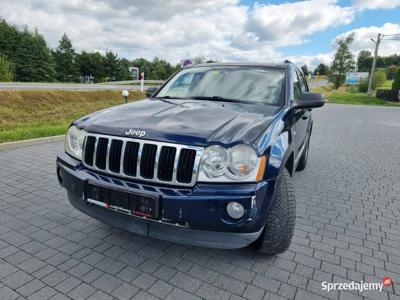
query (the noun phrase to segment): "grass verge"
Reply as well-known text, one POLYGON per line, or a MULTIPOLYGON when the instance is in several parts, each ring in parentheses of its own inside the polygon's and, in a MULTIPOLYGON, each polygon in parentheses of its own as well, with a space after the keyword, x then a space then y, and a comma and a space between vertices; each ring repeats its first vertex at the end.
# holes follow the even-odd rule
MULTIPOLYGON (((124 103, 120 91, 66 91, 52 90, 4 90, 0 92, 0 143, 12 141, 36 138, 64 134, 69 124, 74 120, 95 111, 124 103)), ((133 101, 145 98, 145 94, 137 91, 130 91, 129 101, 133 101)))
POLYGON ((366 93, 359 93, 356 87, 348 87, 344 86, 339 88, 340 89, 334 90, 330 84, 326 86, 322 86, 314 89, 311 91, 325 94, 330 104, 331 103, 349 104, 358 105, 366 105, 389 106, 393 106, 400 107, 400 104, 383 100, 375 97, 375 93, 369 98, 366 93))

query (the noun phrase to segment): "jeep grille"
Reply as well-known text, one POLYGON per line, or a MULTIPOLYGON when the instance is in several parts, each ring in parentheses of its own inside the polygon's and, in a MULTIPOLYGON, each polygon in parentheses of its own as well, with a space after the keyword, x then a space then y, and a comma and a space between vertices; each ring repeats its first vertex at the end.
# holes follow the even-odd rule
POLYGON ((197 179, 198 171, 201 157, 203 152, 203 148, 169 143, 151 141, 94 134, 88 133, 85 139, 83 154, 83 164, 86 168, 113 175, 128 178, 167 184, 190 186, 194 185, 197 179))

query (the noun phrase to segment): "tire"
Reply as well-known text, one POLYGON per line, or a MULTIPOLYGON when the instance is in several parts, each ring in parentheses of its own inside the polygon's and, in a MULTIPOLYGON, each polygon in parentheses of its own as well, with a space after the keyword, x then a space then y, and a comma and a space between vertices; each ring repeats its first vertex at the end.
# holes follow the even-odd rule
POLYGON ((306 147, 302 156, 297 166, 296 171, 301 171, 305 169, 306 168, 309 154, 309 150, 310 138, 309 136, 306 147))
POLYGON ((289 248, 294 232, 296 216, 296 211, 294 187, 292 179, 287 170, 285 169, 278 178, 273 196, 273 206, 268 218, 263 232, 259 238, 253 243, 253 247, 260 253, 270 255, 282 253, 289 248))

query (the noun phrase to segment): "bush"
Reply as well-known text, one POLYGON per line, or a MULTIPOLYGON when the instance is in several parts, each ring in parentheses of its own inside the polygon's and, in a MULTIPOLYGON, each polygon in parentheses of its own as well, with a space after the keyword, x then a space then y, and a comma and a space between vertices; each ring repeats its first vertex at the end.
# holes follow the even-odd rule
POLYGON ((395 65, 391 65, 386 68, 386 75, 388 80, 393 80, 395 77, 397 73, 400 69, 399 67, 395 65))
POLYGON ((386 74, 384 70, 380 69, 376 71, 374 75, 374 89, 373 87, 374 91, 376 87, 382 87, 386 80, 386 74))
POLYGON ((1 54, 0 55, 0 81, 10 81, 14 78, 12 70, 11 65, 6 56, 1 54))
MULTIPOLYGON (((386 74, 384 70, 380 69, 375 72, 374 77, 372 81, 372 87, 371 85, 372 90, 374 90, 378 87, 383 86, 386 80, 386 74)), ((360 84, 358 84, 358 91, 364 93, 368 91, 369 79, 369 77, 360 82, 360 84)))
POLYGON ((365 79, 361 81, 358 85, 358 91, 364 93, 366 93, 368 90, 369 80, 367 79, 365 79))
POLYGON ((400 90, 400 70, 397 71, 399 72, 397 72, 392 85, 392 89, 395 90, 400 90))
POLYGON ((396 102, 400 102, 399 99, 399 90, 397 90, 391 89, 393 90, 385 89, 377 89, 376 93, 376 97, 387 101, 396 102))

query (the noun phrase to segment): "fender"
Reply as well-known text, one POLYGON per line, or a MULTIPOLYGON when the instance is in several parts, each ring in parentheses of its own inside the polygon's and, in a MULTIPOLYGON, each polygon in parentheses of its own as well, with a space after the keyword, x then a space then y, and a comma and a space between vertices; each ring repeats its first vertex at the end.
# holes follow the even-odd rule
POLYGON ((290 110, 283 110, 268 128, 257 140, 253 145, 258 153, 262 153, 268 156, 267 167, 264 176, 264 180, 275 179, 286 165, 288 162, 289 164, 288 169, 291 176, 294 174, 294 148, 292 132, 289 125, 291 120, 291 114, 290 110))

